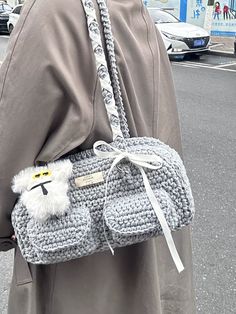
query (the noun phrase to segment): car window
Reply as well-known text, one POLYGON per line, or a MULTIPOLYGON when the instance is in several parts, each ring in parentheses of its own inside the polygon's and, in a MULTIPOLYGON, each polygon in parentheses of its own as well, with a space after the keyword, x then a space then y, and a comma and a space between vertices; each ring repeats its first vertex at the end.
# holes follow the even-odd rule
POLYGON ((151 16, 155 23, 178 23, 179 21, 176 17, 169 13, 161 10, 158 10, 150 9, 149 12, 151 16))
POLYGON ((20 14, 21 10, 21 8, 23 7, 20 6, 16 7, 13 11, 14 14, 20 14))

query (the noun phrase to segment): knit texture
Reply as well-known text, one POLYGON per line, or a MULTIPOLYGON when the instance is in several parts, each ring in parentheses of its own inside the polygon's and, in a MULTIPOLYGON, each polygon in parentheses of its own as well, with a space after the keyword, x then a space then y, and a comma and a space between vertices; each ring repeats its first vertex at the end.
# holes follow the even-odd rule
MULTIPOLYGON (((27 261, 36 264, 49 264, 66 261, 108 249, 107 238, 113 248, 134 244, 162 234, 162 229, 154 211, 149 201, 143 184, 143 180, 138 168, 128 161, 121 162, 112 172, 109 176, 107 201, 104 209, 105 193, 105 182, 79 188, 75 184, 75 178, 102 171, 105 180, 113 160, 97 158, 92 149, 73 155, 69 159, 73 165, 73 171, 69 181, 69 187, 68 196, 71 204, 65 214, 61 216, 52 216, 43 223, 34 219, 29 213, 26 207, 19 200, 14 209, 12 215, 12 221, 21 251, 27 261)), ((164 213, 167 223, 172 231, 177 230, 187 225, 192 221, 194 213, 194 203, 188 179, 181 159, 175 151, 155 138, 137 138, 125 139, 128 152, 140 154, 156 154, 164 160, 161 168, 156 170, 145 169, 148 179, 164 213)), ((119 148, 123 148, 123 143, 119 141, 112 144, 119 148)))

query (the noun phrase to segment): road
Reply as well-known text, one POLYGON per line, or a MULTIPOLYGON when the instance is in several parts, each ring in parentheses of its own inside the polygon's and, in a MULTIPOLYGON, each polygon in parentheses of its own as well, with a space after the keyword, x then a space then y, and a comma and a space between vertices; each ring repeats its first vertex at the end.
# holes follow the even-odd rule
MULTIPOLYGON (((235 104, 236 94, 236 59, 224 58, 213 56, 205 56, 198 60, 190 60, 182 62, 172 62, 173 71, 183 137, 184 158, 194 193, 196 206, 196 215, 193 227, 194 275, 196 286, 197 314, 227 314, 236 313, 236 306, 235 302, 236 288, 235 282, 236 278, 235 269, 236 262, 235 249, 235 222, 236 195, 235 191, 236 181, 235 175, 236 161, 236 108, 235 104)), ((12 253, 0 255, 0 314, 6 314, 6 302, 12 266, 12 253)), ((0 50, 3 46, 0 37, 0 50)))
POLYGON ((190 57, 185 60, 181 62, 172 61, 172 65, 174 65, 183 67, 194 68, 203 68, 221 71, 232 72, 236 72, 236 58, 232 57, 233 58, 222 56, 204 55, 199 59, 194 59, 190 58, 190 57))
POLYGON ((236 313, 236 306, 235 302, 236 290, 235 282, 236 278, 235 267, 236 263, 235 236, 236 217, 235 213, 236 203, 236 177, 235 173, 236 163, 236 108, 235 104, 236 94, 235 84, 236 80, 236 59, 221 58, 205 56, 199 64, 195 61, 172 63, 182 130, 185 161, 192 185, 196 206, 196 214, 193 231, 194 264, 198 313, 205 314, 225 314, 236 313))
POLYGON ((1 63, 4 58, 6 52, 8 40, 9 38, 9 36, 0 36, 0 61, 1 63))

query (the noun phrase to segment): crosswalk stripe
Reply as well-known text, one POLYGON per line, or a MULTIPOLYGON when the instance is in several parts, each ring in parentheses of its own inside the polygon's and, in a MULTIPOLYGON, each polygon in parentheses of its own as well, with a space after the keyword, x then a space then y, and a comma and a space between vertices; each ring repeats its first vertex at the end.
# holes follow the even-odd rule
POLYGON ((218 65, 214 66, 216 68, 228 67, 229 66, 236 65, 236 61, 235 63, 231 63, 218 65))
POLYGON ((181 62, 183 63, 177 62, 171 62, 171 64, 182 67, 197 68, 203 68, 212 69, 230 72, 236 72, 236 70, 232 69, 225 68, 236 64, 236 63, 225 64, 223 65, 218 66, 206 64, 199 63, 195 62, 187 61, 185 62, 181 62))
POLYGON ((198 66, 212 66, 212 65, 207 63, 203 63, 191 61, 184 61, 184 63, 190 64, 194 64, 198 66))

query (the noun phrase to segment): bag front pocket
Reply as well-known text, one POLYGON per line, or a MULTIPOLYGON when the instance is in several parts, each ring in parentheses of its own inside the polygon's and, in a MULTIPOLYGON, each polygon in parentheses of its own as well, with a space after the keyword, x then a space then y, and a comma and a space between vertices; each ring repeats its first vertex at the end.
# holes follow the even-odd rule
MULTIPOLYGON (((162 234, 162 229, 155 212, 145 192, 139 193, 125 197, 108 202, 104 215, 106 224, 111 232, 114 240, 119 245, 125 245, 140 242, 153 236, 162 234)), ((172 201, 167 192, 163 189, 159 189, 155 191, 156 197, 165 216, 168 224, 170 225, 169 217, 172 217, 177 215, 172 201)))
POLYGON ((91 226, 91 219, 89 211, 85 206, 80 206, 82 207, 68 210, 68 213, 62 216, 49 218, 46 222, 41 223, 31 218, 27 226, 27 233, 30 241, 41 263, 54 263, 64 261, 88 254, 96 248, 97 244, 92 233, 91 226))

